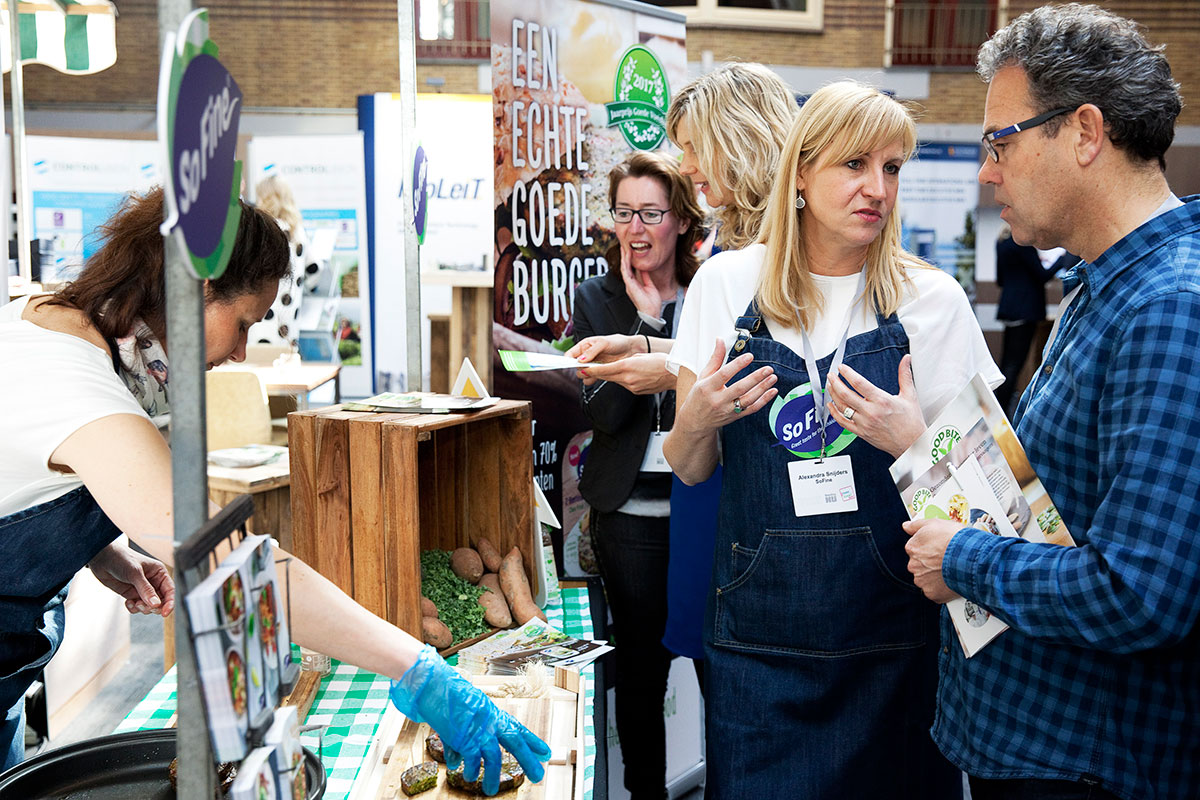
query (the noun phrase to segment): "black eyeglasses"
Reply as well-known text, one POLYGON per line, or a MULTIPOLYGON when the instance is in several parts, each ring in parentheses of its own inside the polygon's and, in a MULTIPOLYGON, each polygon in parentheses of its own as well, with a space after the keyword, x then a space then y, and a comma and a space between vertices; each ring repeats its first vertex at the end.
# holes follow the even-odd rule
POLYGON ((610 211, 615 221, 623 224, 632 222, 634 216, 638 216, 645 225, 656 225, 662 222, 665 214, 668 213, 669 209, 656 209, 646 208, 637 210, 628 208, 612 208, 610 211))
POLYGON ((1018 132, 1039 126, 1060 115, 1076 110, 1069 107, 1056 109, 990 133, 985 134, 980 138, 986 152, 995 163, 999 163, 999 154, 992 143, 997 139, 1002 138, 1018 132))

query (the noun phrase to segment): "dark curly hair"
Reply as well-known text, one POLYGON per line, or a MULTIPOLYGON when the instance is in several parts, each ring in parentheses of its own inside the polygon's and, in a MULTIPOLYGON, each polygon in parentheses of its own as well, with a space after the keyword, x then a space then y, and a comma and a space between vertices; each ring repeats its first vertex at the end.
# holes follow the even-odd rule
MULTIPOLYGON (((164 217, 162 187, 155 187, 145 194, 127 196, 119 210, 98 231, 104 240, 102 247, 88 259, 79 277, 59 290, 50 302, 74 307, 84 312, 101 335, 110 341, 128 334, 136 319, 142 318, 159 339, 165 339, 165 309, 166 303, 163 238, 159 229, 164 217)), ((255 293, 287 276, 290 268, 290 254, 287 237, 275 220, 265 213, 240 200, 241 213, 237 234, 227 267, 220 277, 209 281, 206 301, 228 301, 241 295, 255 293)))
MULTIPOLYGON (((1113 145, 1139 160, 1156 162, 1165 170, 1164 154, 1173 142, 1175 121, 1182 109, 1182 97, 1161 46, 1151 46, 1136 23, 1093 5, 1071 4, 1039 7, 1018 17, 981 46, 977 60, 977 72, 988 83, 1001 68, 1015 65, 1025 72, 1037 113, 1059 108, 1074 108, 1091 103, 1102 111, 1107 134, 1113 145)), ((1054 137, 1065 120, 1059 116, 1042 126, 1043 136, 1054 137)))

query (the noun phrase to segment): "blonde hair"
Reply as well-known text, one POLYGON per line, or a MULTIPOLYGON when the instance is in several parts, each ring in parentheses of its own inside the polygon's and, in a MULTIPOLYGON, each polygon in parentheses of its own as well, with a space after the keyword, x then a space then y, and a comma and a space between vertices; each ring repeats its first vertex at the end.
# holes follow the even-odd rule
MULTIPOLYGON (((759 305, 767 319, 792 328, 808 328, 823 306, 823 296, 811 276, 803 245, 806 212, 795 208, 797 178, 804 167, 844 162, 891 144, 899 142, 906 162, 916 149, 916 126, 909 109, 873 88, 849 80, 826 85, 813 94, 803 106, 784 146, 758 241, 766 245, 765 259, 756 294, 759 305)), ((866 293, 879 313, 887 316, 898 310, 907 279, 907 268, 930 266, 902 248, 900 216, 893 209, 877 238, 868 246, 866 260, 866 293)), ((819 203, 821 198, 811 197, 809 203, 819 203)))
POLYGON ((259 182, 255 188, 256 206, 272 216, 286 226, 289 239, 294 239, 302 227, 302 219, 291 189, 287 182, 277 175, 271 175, 259 182))
POLYGON ((756 241, 782 146, 798 110, 794 95, 778 75, 763 65, 754 63, 733 63, 721 67, 686 84, 672 100, 667 117, 667 132, 675 144, 678 125, 686 120, 698 162, 704 174, 730 194, 730 201, 715 212, 721 223, 716 243, 724 249, 740 249, 756 241))

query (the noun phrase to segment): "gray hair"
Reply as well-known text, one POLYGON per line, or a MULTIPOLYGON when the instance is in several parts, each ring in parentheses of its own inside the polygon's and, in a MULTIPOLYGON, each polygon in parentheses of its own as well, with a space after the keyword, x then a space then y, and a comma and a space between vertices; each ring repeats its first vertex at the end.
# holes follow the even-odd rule
MULTIPOLYGON (((1165 169, 1164 155, 1174 138, 1174 124, 1182 108, 1182 97, 1161 46, 1150 45, 1134 22, 1092 5, 1073 3, 1057 6, 1043 6, 1020 16, 981 45, 977 60, 977 73, 989 84, 999 70, 1012 65, 1024 70, 1037 113, 1059 108, 1074 108, 1090 103, 1101 109, 1109 138, 1114 146, 1139 159, 1156 162, 1165 169)), ((1056 135, 1064 121, 1060 116, 1046 123, 1042 130, 1047 138, 1056 135)))

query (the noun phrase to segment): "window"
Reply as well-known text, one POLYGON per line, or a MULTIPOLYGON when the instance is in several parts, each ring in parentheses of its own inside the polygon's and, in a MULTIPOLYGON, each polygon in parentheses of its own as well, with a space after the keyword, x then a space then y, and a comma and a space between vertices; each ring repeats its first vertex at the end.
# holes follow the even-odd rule
POLYGON ((415 14, 416 34, 416 54, 418 59, 456 59, 487 60, 490 52, 490 29, 489 0, 416 0, 415 14))
POLYGON ((809 30, 819 31, 822 27, 823 0, 648 0, 654 5, 673 8, 685 14, 689 25, 698 25, 809 30))
POLYGON ((979 46, 997 29, 1000 7, 1006 0, 894 0, 888 7, 888 28, 891 32, 890 46, 885 53, 885 66, 973 67, 979 46))

